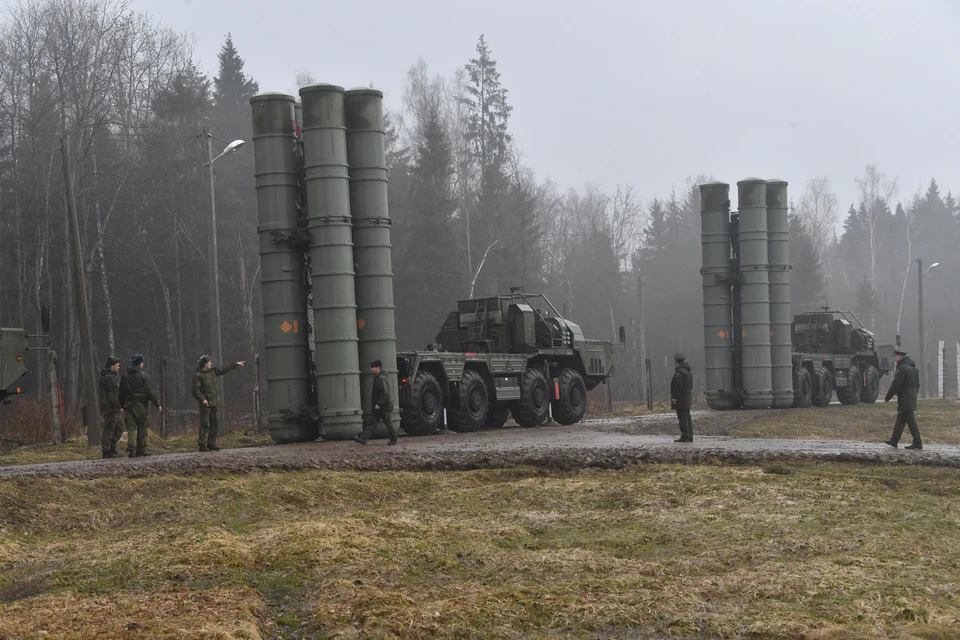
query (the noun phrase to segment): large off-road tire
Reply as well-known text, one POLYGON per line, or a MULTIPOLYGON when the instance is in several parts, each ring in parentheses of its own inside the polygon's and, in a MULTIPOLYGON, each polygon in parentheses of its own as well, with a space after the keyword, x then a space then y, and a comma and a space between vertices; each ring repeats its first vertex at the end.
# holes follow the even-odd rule
POLYGON ((801 366, 798 373, 797 386, 795 390, 795 395, 793 407, 807 408, 811 406, 813 399, 813 380, 809 370, 801 366))
POLYGON ((567 368, 562 370, 558 379, 560 399, 552 401, 553 419, 560 424, 567 425, 578 423, 582 418, 586 409, 586 388, 583 379, 579 373, 572 369, 567 368))
POLYGON ((490 429, 501 428, 510 416, 509 407, 503 406, 499 407, 489 407, 488 410, 486 419, 483 426, 490 429))
POLYGON ((860 372, 857 366, 852 364, 848 371, 847 376, 848 382, 847 386, 836 390, 838 399, 843 405, 855 405, 860 403, 860 396, 862 388, 862 381, 860 372))
POLYGON ((821 407, 828 406, 832 399, 833 393, 833 379, 831 371, 826 368, 822 368, 820 374, 814 378, 814 390, 812 402, 814 406, 821 407))
POLYGON ((487 386, 483 378, 477 371, 467 369, 463 372, 459 388, 459 401, 454 415, 450 425, 450 429, 457 432, 468 432, 478 430, 483 426, 487 416, 489 402, 487 386))
POLYGON ((434 375, 427 371, 420 370, 414 380, 411 391, 412 395, 412 404, 404 406, 401 415, 400 427, 409 435, 426 435, 434 432, 442 425, 443 417, 443 399, 440 386, 434 375))
POLYGON ((867 365, 863 374, 863 383, 860 395, 861 402, 866 403, 875 403, 878 398, 880 389, 880 377, 878 369, 872 365, 867 365))
POLYGON ((520 381, 521 393, 521 399, 512 403, 510 411, 518 425, 525 427, 533 427, 538 426, 546 420, 549 410, 550 396, 547 381, 542 372, 537 369, 528 369, 520 381))

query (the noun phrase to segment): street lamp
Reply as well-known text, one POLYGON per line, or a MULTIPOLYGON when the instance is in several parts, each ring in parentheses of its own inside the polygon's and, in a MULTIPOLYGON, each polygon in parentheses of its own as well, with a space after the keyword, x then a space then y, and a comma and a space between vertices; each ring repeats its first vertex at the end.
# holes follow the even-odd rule
POLYGON ((926 373, 925 364, 925 338, 923 308, 923 276, 933 269, 940 265, 939 261, 934 263, 924 270, 922 260, 917 258, 918 270, 918 301, 919 323, 919 348, 921 388, 923 397, 927 397, 927 391, 922 381, 926 373))

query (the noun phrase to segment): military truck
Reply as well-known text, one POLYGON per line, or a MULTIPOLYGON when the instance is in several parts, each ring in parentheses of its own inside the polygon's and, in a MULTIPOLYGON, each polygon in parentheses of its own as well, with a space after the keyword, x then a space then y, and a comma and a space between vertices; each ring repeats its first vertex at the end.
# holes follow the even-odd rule
POLYGON ((825 306, 822 311, 801 313, 795 316, 792 324, 795 407, 827 406, 831 401, 834 390, 841 404, 873 403, 879 398, 880 378, 893 368, 893 345, 876 345, 874 336, 852 312, 831 310, 825 306))
MULTIPOLYGON (((445 409, 448 429, 460 432, 502 427, 511 415, 520 426, 531 427, 541 425, 552 411, 553 420, 566 426, 582 420, 586 407, 587 393, 613 374, 611 341, 585 339, 580 327, 561 316, 544 295, 525 293, 514 287, 509 294, 458 301, 457 310, 450 313, 436 337, 436 342, 423 351, 401 352, 397 357, 400 386, 398 394, 402 428, 410 435, 430 434, 443 426, 445 409)), ((619 339, 623 342, 623 327, 619 339)))
POLYGON ((17 395, 22 392, 25 379, 31 372, 25 367, 24 360, 28 350, 35 350, 48 348, 42 345, 43 341, 49 337, 50 327, 50 310, 48 305, 41 305, 41 335, 29 336, 23 328, 0 328, 0 404, 11 404, 7 396, 17 395), (39 346, 28 347, 28 338, 37 340, 39 346))

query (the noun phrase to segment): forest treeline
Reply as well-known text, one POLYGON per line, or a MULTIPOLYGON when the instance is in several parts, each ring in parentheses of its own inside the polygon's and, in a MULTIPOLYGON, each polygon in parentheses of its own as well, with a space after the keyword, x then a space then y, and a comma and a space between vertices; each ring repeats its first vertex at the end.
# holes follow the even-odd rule
MULTIPOLYGON (((168 362, 168 405, 189 406, 187 381, 199 354, 210 352, 207 248, 210 188, 206 166, 208 136, 217 154, 229 140, 251 138, 249 98, 262 90, 228 34, 214 70, 203 69, 195 59, 189 38, 132 9, 124 0, 26 0, 7 10, 0 34, 0 324, 38 330, 41 304, 54 308, 51 347, 59 353, 61 384, 68 405, 80 402, 79 347, 60 156, 60 137, 68 135, 73 158, 84 270, 93 317, 96 358, 144 353, 149 367, 164 356, 168 362)), ((627 327, 626 351, 617 355, 614 397, 639 401, 640 291, 642 285, 644 337, 657 395, 666 393, 674 351, 683 350, 696 368, 702 360, 699 183, 716 178, 735 182, 738 176, 713 175, 691 156, 690 177, 678 176, 678 186, 648 184, 641 174, 630 184, 560 188, 524 161, 522 134, 511 129, 510 93, 501 81, 492 46, 480 35, 473 56, 451 75, 436 74, 423 59, 411 61, 401 100, 387 104, 389 188, 399 348, 421 348, 431 341, 457 299, 520 287, 545 294, 590 337, 613 338, 619 324, 627 327)), ((890 175, 897 167, 877 167, 866 158, 855 203, 839 203, 828 176, 791 180, 791 247, 793 307, 798 311, 826 306, 851 309, 885 342, 899 332, 907 349, 917 351, 917 259, 940 265, 924 277, 928 356, 940 338, 952 346, 957 339, 958 236, 960 205, 931 178, 926 192, 904 194, 890 175)), ((253 151, 249 146, 216 164, 216 195, 224 359, 249 359, 263 351, 253 151)), ((317 78, 306 69, 296 76, 298 85, 349 79, 317 78)), ((251 378, 229 381, 247 399, 251 378)), ((31 367, 42 372, 45 354, 31 353, 31 367)))

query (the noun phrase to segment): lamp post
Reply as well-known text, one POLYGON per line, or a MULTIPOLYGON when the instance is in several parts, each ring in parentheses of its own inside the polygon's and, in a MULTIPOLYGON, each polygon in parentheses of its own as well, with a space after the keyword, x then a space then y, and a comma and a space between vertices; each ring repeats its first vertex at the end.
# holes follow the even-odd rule
POLYGON ((922 260, 917 258, 918 270, 918 300, 919 322, 919 368, 920 372, 922 396, 927 398, 927 392, 923 381, 926 372, 925 367, 925 336, 924 325, 923 302, 923 277, 925 274, 938 266, 939 262, 934 263, 924 270, 922 260))
POLYGON ((232 154, 246 143, 242 140, 234 140, 217 156, 213 157, 212 137, 209 131, 205 127, 204 132, 207 141, 208 157, 209 161, 204 165, 209 167, 211 211, 211 224, 209 236, 209 247, 208 252, 211 271, 209 281, 208 295, 214 302, 214 307, 210 314, 210 337, 213 361, 219 366, 221 364, 222 348, 220 321, 220 307, 218 263, 216 229, 216 220, 214 163, 221 157, 232 154))

